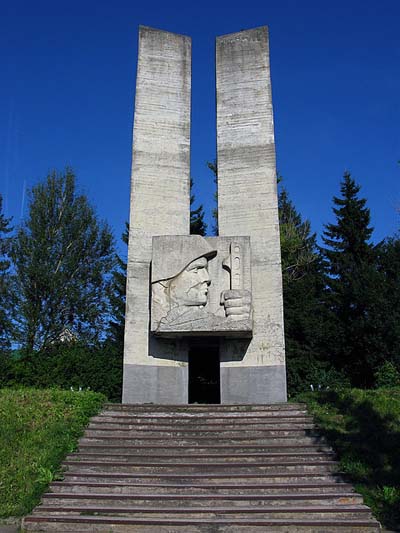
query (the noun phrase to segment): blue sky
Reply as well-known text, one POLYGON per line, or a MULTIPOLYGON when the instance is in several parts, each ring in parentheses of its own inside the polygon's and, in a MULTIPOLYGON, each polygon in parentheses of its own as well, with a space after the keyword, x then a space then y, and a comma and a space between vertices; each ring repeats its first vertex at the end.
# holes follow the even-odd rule
POLYGON ((65 1, 0 1, 0 194, 4 195, 4 211, 19 224, 27 206, 24 191, 46 176, 50 169, 72 166, 77 173, 79 185, 96 207, 99 216, 109 222, 118 241, 128 216, 133 112, 138 30, 140 24, 192 36, 193 44, 192 113, 192 172, 197 200, 205 205, 211 229, 213 178, 205 163, 216 156, 214 48, 215 36, 263 25, 270 27, 271 67, 278 169, 293 201, 304 218, 310 219, 313 230, 320 234, 325 223, 332 221, 332 196, 339 193, 339 183, 344 171, 348 169, 359 183, 371 209, 375 242, 399 229, 400 172, 400 2, 396 0, 299 1, 281 0, 236 2, 218 1, 187 2, 75 0, 65 1))

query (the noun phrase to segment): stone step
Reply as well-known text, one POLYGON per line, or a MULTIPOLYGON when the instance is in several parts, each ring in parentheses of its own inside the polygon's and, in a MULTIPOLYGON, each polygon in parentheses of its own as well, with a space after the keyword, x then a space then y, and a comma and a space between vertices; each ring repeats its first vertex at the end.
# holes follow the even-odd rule
POLYGON ((99 416, 93 418, 80 441, 78 451, 69 455, 62 465, 66 468, 63 481, 52 483, 42 502, 24 522, 25 531, 103 532, 220 533, 279 532, 362 533, 379 531, 379 525, 352 486, 344 482, 339 474, 332 450, 322 438, 302 405, 281 404, 269 406, 165 406, 143 405, 119 406, 109 404, 99 416))
POLYGON ((266 445, 234 445, 228 443, 225 445, 193 445, 189 446, 185 445, 159 445, 155 444, 149 445, 114 444, 100 443, 87 443, 80 441, 79 448, 79 452, 86 453, 122 454, 126 453, 137 452, 143 454, 157 454, 161 452, 179 452, 180 456, 184 456, 194 453, 218 453, 222 451, 226 454, 234 455, 238 453, 242 454, 251 453, 269 453, 273 454, 281 451, 283 453, 313 453, 317 452, 326 453, 332 453, 332 447, 321 445, 299 445, 294 443, 290 445, 286 445, 282 444, 278 445, 274 444, 266 445))
POLYGON ((200 483, 193 482, 184 484, 175 482, 141 483, 133 482, 113 481, 102 482, 92 481, 59 481, 51 483, 50 487, 51 493, 91 493, 114 494, 142 494, 145 490, 146 494, 205 494, 209 495, 220 494, 227 494, 231 495, 240 494, 244 495, 251 494, 263 494, 267 495, 282 494, 334 494, 355 493, 353 487, 347 483, 335 481, 316 481, 284 483, 280 482, 270 483, 255 483, 248 479, 247 484, 229 483, 200 483))
POLYGON ((309 417, 306 409, 300 410, 288 409, 285 411, 281 409, 276 411, 266 410, 247 412, 215 412, 211 411, 205 412, 195 412, 188 410, 174 414, 162 412, 156 412, 152 411, 148 412, 114 411, 107 409, 98 414, 96 418, 100 417, 117 419, 122 420, 132 419, 147 420, 185 420, 189 421, 194 419, 199 420, 209 420, 213 421, 222 420, 250 420, 259 419, 266 420, 282 418, 283 419, 288 418, 309 417))
POLYGON ((44 503, 35 509, 34 514, 50 513, 54 515, 69 513, 83 514, 110 515, 118 516, 131 515, 138 517, 156 517, 161 518, 165 517, 176 518, 183 515, 187 518, 211 518, 215 517, 226 518, 234 517, 248 519, 255 515, 266 518, 291 518, 295 517, 300 518, 327 518, 331 517, 340 518, 371 518, 371 513, 368 507, 359 504, 349 505, 285 505, 234 506, 230 505, 187 506, 182 504, 175 506, 161 506, 157 504, 152 506, 125 504, 107 505, 98 503, 90 505, 85 503, 67 505, 65 501, 54 506, 44 503))
POLYGON ((199 494, 195 492, 191 494, 150 494, 144 491, 134 493, 120 494, 86 492, 82 493, 71 492, 47 493, 42 496, 43 506, 66 506, 83 505, 92 506, 101 505, 110 506, 117 505, 154 506, 155 502, 158 507, 178 506, 182 505, 195 507, 215 505, 222 506, 230 503, 234 506, 287 506, 289 510, 294 505, 325 505, 346 506, 363 503, 362 497, 356 493, 346 492, 341 494, 333 493, 305 493, 265 494, 261 493, 249 494, 199 494))
POLYGON ((94 427, 100 427, 114 429, 123 428, 121 429, 129 428, 136 429, 175 430, 177 427, 180 430, 188 430, 199 429, 212 431, 217 428, 218 430, 239 429, 271 429, 283 427, 297 429, 315 427, 310 417, 280 419, 278 416, 273 419, 264 420, 256 419, 251 421, 239 420, 222 420, 215 421, 194 419, 188 420, 177 420, 174 422, 171 420, 166 421, 162 420, 135 420, 130 418, 129 420, 112 419, 108 417, 104 420, 100 417, 96 417, 96 419, 92 419, 89 428, 94 427))
POLYGON ((146 472, 157 473, 219 473, 223 472, 232 473, 250 473, 255 474, 270 473, 288 473, 300 475, 304 472, 323 473, 328 473, 337 471, 338 467, 337 462, 328 460, 315 462, 311 460, 305 461, 300 464, 296 461, 283 461, 271 463, 259 462, 250 463, 240 462, 236 463, 220 462, 207 463, 201 462, 196 463, 192 462, 169 463, 155 462, 148 463, 129 461, 112 461, 114 462, 103 461, 65 460, 63 465, 68 467, 70 472, 116 472, 121 471, 134 474, 146 472))
POLYGON ((221 483, 231 482, 239 486, 244 486, 250 483, 293 483, 320 482, 341 482, 342 478, 339 474, 332 472, 307 472, 295 473, 287 472, 239 473, 235 472, 219 473, 193 473, 189 474, 185 472, 175 473, 158 473, 146 472, 148 473, 109 472, 99 471, 101 472, 83 471, 78 469, 74 472, 70 470, 64 473, 64 480, 72 482, 85 482, 94 480, 105 483, 112 481, 127 483, 151 483, 155 484, 169 482, 173 482, 181 484, 182 486, 189 485, 194 482, 209 485, 217 485, 221 483))
POLYGON ((151 454, 129 453, 117 454, 119 453, 88 453, 81 451, 67 455, 66 460, 77 461, 98 461, 114 463, 129 463, 133 462, 138 463, 149 463, 158 462, 176 464, 182 461, 194 463, 201 463, 214 464, 215 462, 234 463, 242 462, 247 464, 258 463, 269 464, 278 462, 279 463, 287 461, 292 464, 295 461, 300 464, 307 463, 311 460, 314 462, 323 462, 330 461, 334 458, 334 453, 328 453, 314 452, 299 454, 301 453, 243 453, 239 454, 205 453, 178 454, 166 453, 151 454))
POLYGON ((168 517, 159 518, 105 517, 81 515, 77 516, 48 516, 40 514, 24 518, 24 530, 29 531, 61 531, 65 533, 83 533, 95 531, 99 533, 179 533, 264 533, 268 527, 268 533, 376 533, 380 531, 379 524, 374 520, 362 518, 352 519, 347 517, 339 519, 331 518, 317 519, 313 517, 302 518, 278 519, 253 517, 249 519, 230 517, 226 519, 217 518, 207 519, 203 517, 199 519, 187 518, 178 518, 172 519, 168 517))
POLYGON ((306 412, 299 414, 294 414, 289 411, 283 415, 276 411, 273 416, 269 413, 265 414, 261 412, 257 414, 250 414, 246 416, 243 414, 233 413, 218 415, 219 414, 189 415, 174 416, 166 415, 136 415, 104 411, 91 419, 92 422, 109 423, 134 423, 145 424, 149 423, 162 424, 218 424, 231 423, 248 425, 252 423, 262 423, 271 424, 283 421, 288 423, 293 422, 307 422, 312 421, 312 417, 306 414, 306 412))
POLYGON ((192 404, 188 405, 184 404, 171 405, 155 404, 123 404, 109 403, 104 405, 104 411, 130 412, 137 413, 167 413, 171 414, 190 413, 230 413, 234 412, 251 413, 259 411, 267 412, 284 411, 294 411, 298 410, 303 412, 307 409, 305 404, 297 403, 254 404, 192 404))
POLYGON ((102 434, 98 432, 90 432, 86 431, 84 436, 79 441, 80 445, 85 444, 107 444, 137 446, 152 446, 156 444, 160 446, 173 446, 177 448, 181 446, 195 446, 212 445, 224 443, 228 447, 232 445, 240 446, 257 445, 263 446, 266 445, 282 446, 293 445, 302 445, 304 446, 321 444, 326 445, 326 441, 317 434, 309 435, 299 435, 259 436, 245 436, 241 435, 229 438, 225 437, 220 441, 216 435, 204 437, 203 436, 197 437, 192 435, 189 437, 163 437, 151 435, 133 436, 125 433, 117 436, 111 432, 106 432, 102 434))
POLYGON ((183 439, 187 438, 202 439, 207 437, 211 439, 216 437, 226 439, 241 438, 239 439, 250 438, 284 437, 282 436, 294 437, 313 436, 317 435, 313 424, 306 424, 301 428, 294 428, 286 426, 274 429, 255 429, 247 428, 225 429, 218 428, 205 430, 176 428, 172 430, 151 428, 120 428, 98 426, 90 425, 85 432, 85 437, 102 437, 111 434, 113 437, 146 438, 150 437, 162 439, 176 438, 183 439))

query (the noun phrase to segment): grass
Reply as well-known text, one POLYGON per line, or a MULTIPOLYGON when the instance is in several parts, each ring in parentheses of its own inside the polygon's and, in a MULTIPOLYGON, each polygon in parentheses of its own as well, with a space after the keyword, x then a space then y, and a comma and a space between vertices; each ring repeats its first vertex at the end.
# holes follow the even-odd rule
POLYGON ((392 389, 364 390, 352 389, 340 391, 327 391, 302 394, 296 397, 296 401, 303 401, 307 404, 322 432, 338 454, 341 469, 355 486, 357 491, 363 495, 366 504, 371 507, 376 517, 385 527, 400 531, 400 388, 392 389))
POLYGON ((60 464, 66 454, 75 450, 78 441, 89 418, 98 412, 106 399, 103 395, 92 392, 77 392, 57 390, 13 389, 0 389, 0 518, 15 516, 22 516, 30 512, 39 502, 41 494, 51 481, 61 477, 60 464))

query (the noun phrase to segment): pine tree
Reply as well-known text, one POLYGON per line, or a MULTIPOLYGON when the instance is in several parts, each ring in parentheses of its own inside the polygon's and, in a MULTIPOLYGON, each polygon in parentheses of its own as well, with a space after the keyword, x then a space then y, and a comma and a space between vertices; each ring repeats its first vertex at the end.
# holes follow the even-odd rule
POLYGON ((376 365, 377 347, 374 337, 375 331, 373 312, 379 295, 377 289, 376 252, 370 241, 373 230, 370 226, 370 211, 366 206, 366 199, 359 197, 360 186, 356 184, 350 173, 346 172, 341 183, 341 197, 333 197, 334 206, 333 210, 337 222, 326 225, 323 237, 324 246, 323 252, 328 273, 328 301, 336 336, 331 348, 335 364, 339 369, 344 369, 354 385, 367 386, 372 383, 374 367, 376 365))
POLYGON ((195 197, 192 192, 193 186, 193 180, 191 177, 190 182, 191 191, 190 200, 190 204, 191 208, 190 213, 190 234, 200 235, 204 236, 206 234, 207 226, 204 220, 204 212, 203 205, 198 205, 200 206, 193 210, 193 205, 195 202, 195 197))
POLYGON ((11 242, 8 235, 13 229, 9 226, 11 219, 6 217, 2 212, 2 204, 3 200, 0 194, 0 352, 8 348, 9 346, 10 335, 12 324, 10 313, 14 305, 12 298, 10 283, 10 276, 9 272, 10 262, 8 256, 11 242))
POLYGON ((30 195, 29 216, 17 233, 11 253, 15 271, 14 281, 17 298, 17 319, 18 335, 16 340, 27 350, 40 349, 61 339, 66 334, 71 334, 82 340, 95 341, 103 335, 110 309, 108 296, 110 276, 115 259, 112 234, 106 224, 98 220, 86 197, 76 191, 75 176, 70 168, 63 173, 51 172, 44 181, 33 187, 30 195))

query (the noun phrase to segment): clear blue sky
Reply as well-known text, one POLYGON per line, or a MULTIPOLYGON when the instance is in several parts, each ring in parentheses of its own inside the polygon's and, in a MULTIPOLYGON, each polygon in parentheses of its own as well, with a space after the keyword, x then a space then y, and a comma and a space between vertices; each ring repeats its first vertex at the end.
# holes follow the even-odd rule
POLYGON ((212 205, 213 178, 205 163, 215 157, 215 115, 214 36, 264 25, 270 28, 271 64, 278 168, 292 199, 303 217, 310 219, 313 230, 320 234, 324 224, 332 220, 332 195, 338 194, 340 177, 347 168, 360 184, 371 209, 375 242, 399 229, 400 215, 395 211, 400 205, 400 51, 400 0, 334 0, 275 0, 236 2, 223 0, 194 2, 129 0, 1 1, 0 21, 0 193, 4 196, 5 212, 19 224, 24 205, 23 190, 32 186, 52 168, 62 169, 68 164, 76 170, 80 187, 95 205, 99 216, 110 223, 118 240, 128 216, 133 111, 138 31, 139 24, 190 35, 193 41, 192 118, 192 172, 197 200, 204 204, 209 215, 212 205))

